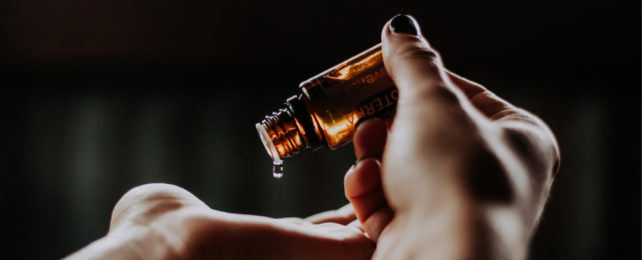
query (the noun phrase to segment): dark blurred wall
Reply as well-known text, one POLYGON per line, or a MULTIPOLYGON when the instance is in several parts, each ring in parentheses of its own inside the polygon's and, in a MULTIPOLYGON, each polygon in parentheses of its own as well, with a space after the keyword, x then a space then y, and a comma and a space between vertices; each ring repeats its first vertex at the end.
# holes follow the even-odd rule
POLYGON ((3 0, 0 4, 0 54, 4 140, 2 180, 4 255, 38 259, 61 258, 105 234, 113 205, 127 189, 148 182, 168 182, 187 188, 215 209, 276 217, 303 216, 343 205, 342 176, 354 160, 349 146, 337 150, 303 154, 285 163, 285 176, 279 180, 271 178, 270 163, 252 125, 294 93, 299 82, 379 42, 382 25, 396 13, 411 13, 418 19, 427 38, 440 51, 448 68, 479 82, 515 104, 535 112, 551 125, 561 145, 562 166, 531 250, 531 259, 640 259, 640 45, 640 2, 631 1, 442 1, 277 1, 77 1, 73 0, 41 1, 3 0))

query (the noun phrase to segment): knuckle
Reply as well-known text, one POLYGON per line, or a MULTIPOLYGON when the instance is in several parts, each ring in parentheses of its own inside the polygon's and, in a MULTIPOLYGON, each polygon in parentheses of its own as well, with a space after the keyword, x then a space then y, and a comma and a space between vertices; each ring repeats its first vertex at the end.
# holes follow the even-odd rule
POLYGON ((510 146, 526 166, 529 169, 534 172, 541 172, 543 168, 543 162, 538 156, 534 156, 537 152, 537 147, 533 141, 532 137, 529 133, 522 130, 523 129, 509 128, 505 128, 503 132, 505 138, 510 146))
POLYGON ((417 40, 415 41, 409 42, 400 46, 397 50, 396 54, 402 57, 409 58, 416 58, 429 60, 433 60, 438 59, 439 55, 435 50, 427 46, 422 41, 417 40))
POLYGON ((396 49, 395 55, 403 59, 410 60, 419 60, 428 65, 428 69, 437 71, 441 67, 440 56, 438 52, 428 46, 423 42, 417 39, 417 40, 407 43, 403 44, 396 49))
POLYGON ((503 136, 510 148, 515 153, 531 176, 537 180, 542 181, 547 178, 554 176, 558 171, 560 159, 559 150, 552 134, 548 129, 537 122, 523 121, 525 122, 514 122, 511 124, 505 124, 503 128, 503 136))

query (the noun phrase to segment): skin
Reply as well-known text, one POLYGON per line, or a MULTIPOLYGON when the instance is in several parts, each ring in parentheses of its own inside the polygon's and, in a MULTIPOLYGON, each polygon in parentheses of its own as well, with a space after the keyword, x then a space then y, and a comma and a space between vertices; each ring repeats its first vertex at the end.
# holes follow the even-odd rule
POLYGON ((559 151, 554 136, 545 124, 535 116, 504 101, 479 84, 466 80, 445 69, 440 57, 423 36, 393 33, 386 24, 381 35, 385 68, 399 89, 399 100, 394 122, 389 126, 377 119, 360 123, 354 137, 354 149, 358 162, 347 171, 344 186, 346 196, 351 203, 340 209, 321 213, 304 219, 295 218, 279 219, 215 211, 183 188, 166 184, 150 184, 137 187, 126 193, 114 207, 108 234, 68 257, 68 259, 221 259, 255 258, 268 259, 462 259, 525 259, 529 241, 536 227, 559 164, 559 151))
MULTIPOLYGON (((232 214, 213 210, 189 192, 177 186, 165 184, 147 184, 133 189, 126 193, 114 208, 108 234, 72 255, 68 259, 255 259, 368 259, 374 250, 374 243, 365 236, 356 223, 351 226, 348 221, 337 223, 336 217, 341 216, 341 210, 333 211, 331 220, 322 214, 309 221, 297 218, 277 219, 250 215, 232 214)), ((346 208, 348 217, 354 219, 351 208, 346 208)))
POLYGON ((345 179, 345 192, 365 230, 377 245, 374 259, 523 259, 526 255, 529 241, 537 225, 559 165, 559 149, 552 132, 540 119, 498 97, 482 86, 446 70, 440 57, 423 36, 394 33, 386 26, 382 33, 383 58, 386 68, 399 90, 399 101, 394 121, 389 129, 380 120, 370 120, 359 125, 354 138, 354 149, 358 162, 347 173, 345 179))

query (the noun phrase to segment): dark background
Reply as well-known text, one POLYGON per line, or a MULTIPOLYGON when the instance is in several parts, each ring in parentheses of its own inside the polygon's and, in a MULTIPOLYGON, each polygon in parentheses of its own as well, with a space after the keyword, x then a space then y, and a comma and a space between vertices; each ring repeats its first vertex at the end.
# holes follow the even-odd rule
POLYGON ((286 162, 284 178, 276 180, 271 177, 270 162, 254 130, 254 123, 275 109, 296 90, 299 82, 379 42, 382 25, 396 13, 411 13, 418 19, 426 36, 441 53, 448 68, 485 85, 508 100, 541 116, 556 133, 562 152, 562 166, 544 216, 532 244, 530 259, 640 259, 640 107, 640 1, 431 1, 176 1, 140 0, 86 1, 72 0, 42 1, 4 0, 0 2, 0 54, 4 143, 2 173, 3 255, 41 259, 60 258, 103 236, 107 231, 111 209, 122 194, 134 186, 152 182, 166 182, 183 186, 217 210, 273 216, 304 216, 343 205, 342 176, 354 160, 350 146, 334 151, 309 152, 286 162))

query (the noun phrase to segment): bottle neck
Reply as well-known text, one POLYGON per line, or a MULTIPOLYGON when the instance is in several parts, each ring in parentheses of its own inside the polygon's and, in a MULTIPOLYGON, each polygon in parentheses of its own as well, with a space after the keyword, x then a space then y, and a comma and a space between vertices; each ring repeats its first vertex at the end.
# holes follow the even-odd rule
POLYGON ((300 152, 309 148, 316 148, 322 143, 316 132, 311 117, 306 107, 301 95, 290 97, 285 103, 285 107, 265 117, 261 122, 256 124, 257 131, 268 153, 275 162, 280 162, 282 158, 292 157, 300 152))

